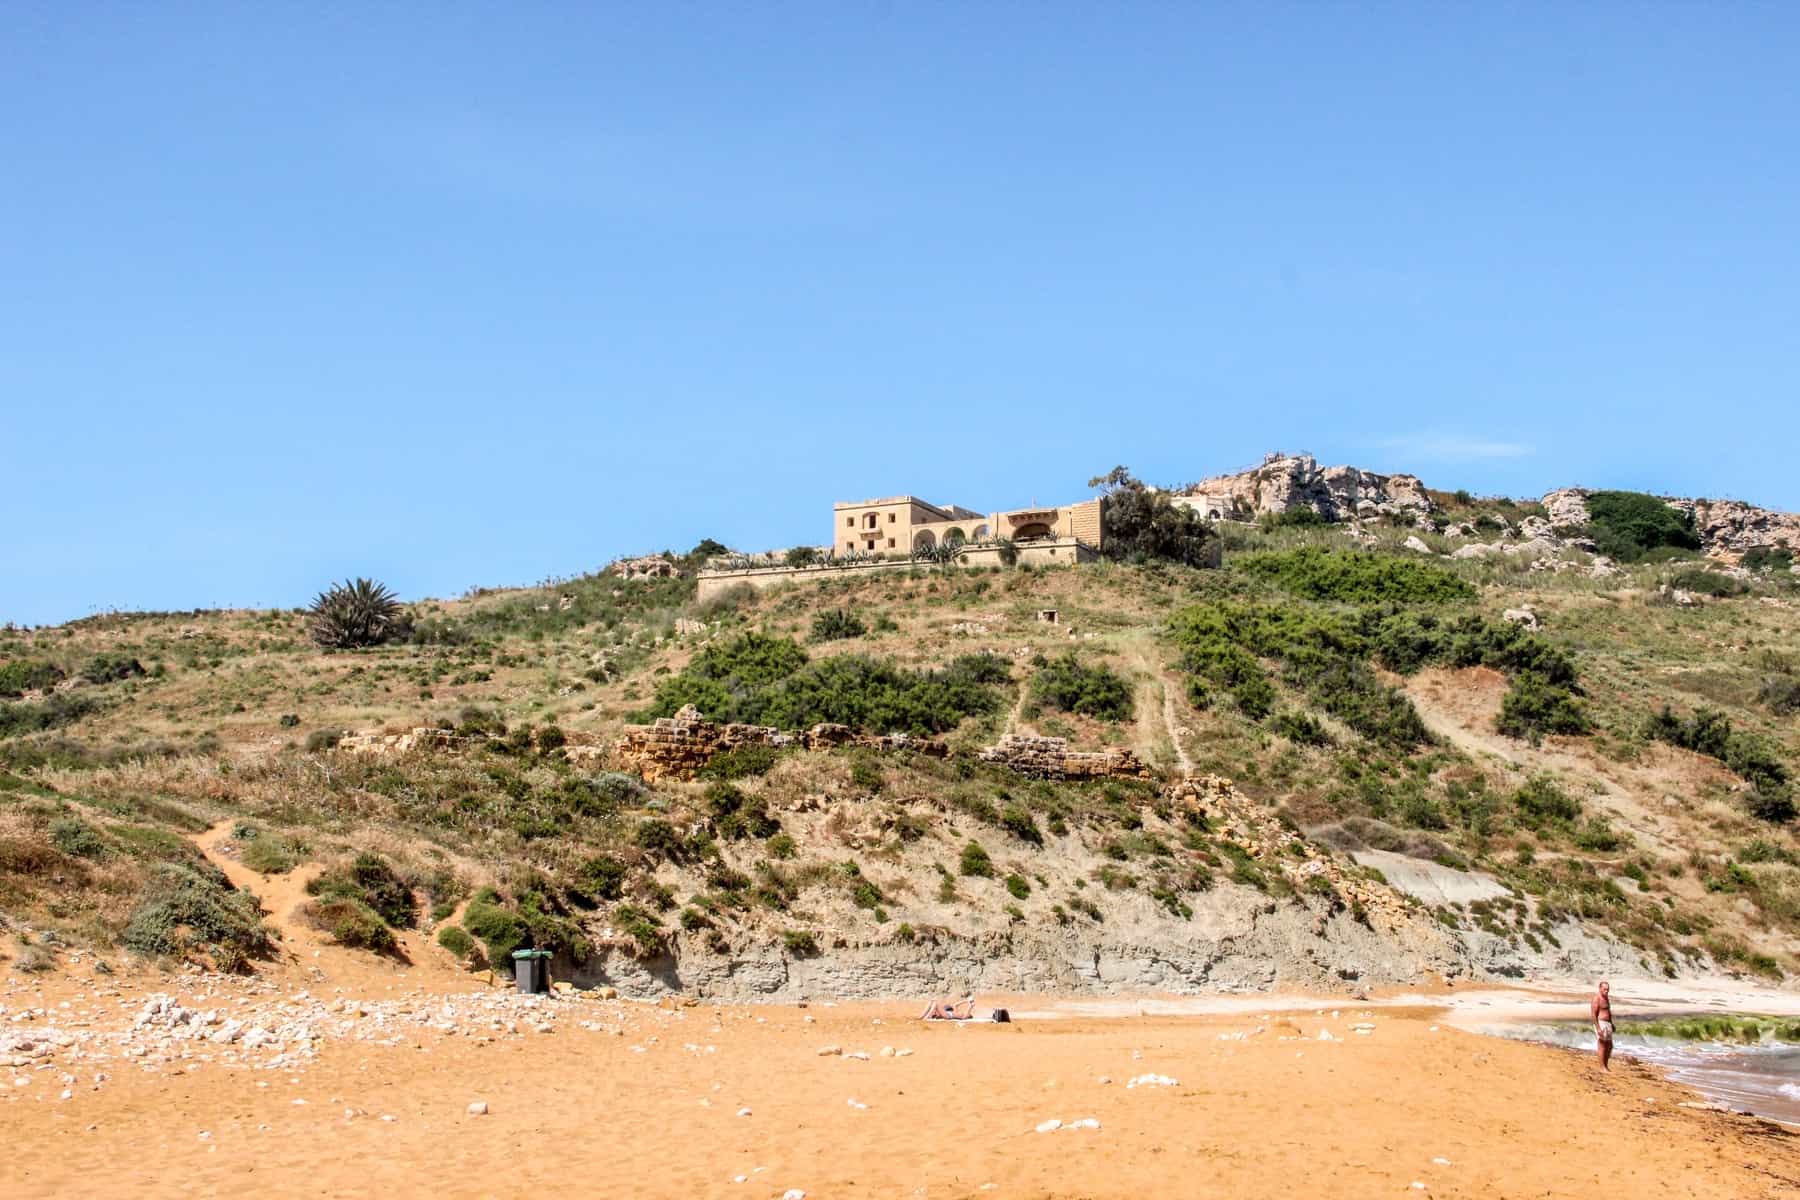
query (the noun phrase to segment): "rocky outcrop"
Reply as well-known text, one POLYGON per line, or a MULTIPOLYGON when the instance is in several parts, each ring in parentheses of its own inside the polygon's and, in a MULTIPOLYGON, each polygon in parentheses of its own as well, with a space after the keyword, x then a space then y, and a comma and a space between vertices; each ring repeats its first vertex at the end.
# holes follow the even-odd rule
POLYGON ((1580 488, 1564 488, 1549 492, 1542 499, 1550 527, 1561 530, 1577 530, 1586 526, 1591 518, 1586 502, 1587 490, 1580 488))
MULTIPOLYGON (((1755 548, 1785 546, 1800 550, 1800 514, 1780 512, 1737 501, 1660 497, 1666 504, 1691 518, 1704 554, 1734 561, 1755 548)), ((1590 491, 1582 488, 1562 488, 1546 494, 1542 501, 1547 511, 1549 525, 1566 537, 1586 526, 1591 518, 1586 499, 1590 491)))
POLYGON ((1115 748, 1094 752, 1071 751, 1065 738, 1027 736, 1008 733, 997 744, 979 752, 978 757, 982 760, 1033 778, 1065 780, 1071 779, 1124 778, 1147 779, 1152 777, 1151 770, 1128 749, 1115 748))
POLYGON ((1800 514, 1773 511, 1733 500, 1705 500, 1667 499, 1671 506, 1691 516, 1705 552, 1711 555, 1736 559, 1752 549, 1784 545, 1800 553, 1800 514))
POLYGON ((855 745, 882 751, 909 750, 942 758, 948 751, 943 742, 899 733, 879 736, 858 734, 845 725, 819 724, 804 732, 787 732, 775 728, 736 723, 722 724, 706 720, 695 706, 687 704, 672 717, 658 719, 650 725, 627 726, 612 755, 616 765, 638 773, 647 783, 667 778, 690 780, 716 755, 745 746, 818 750, 855 745))
POLYGON ((1413 475, 1382 475, 1351 466, 1320 467, 1311 455, 1270 454, 1259 467, 1241 473, 1205 479, 1188 490, 1187 495, 1215 501, 1210 506, 1231 516, 1248 517, 1309 508, 1331 522, 1378 516, 1390 516, 1416 522, 1434 509, 1421 481, 1413 475))
POLYGON ((686 574, 673 562, 657 555, 617 560, 609 568, 610 572, 628 580, 656 578, 676 578, 686 574))

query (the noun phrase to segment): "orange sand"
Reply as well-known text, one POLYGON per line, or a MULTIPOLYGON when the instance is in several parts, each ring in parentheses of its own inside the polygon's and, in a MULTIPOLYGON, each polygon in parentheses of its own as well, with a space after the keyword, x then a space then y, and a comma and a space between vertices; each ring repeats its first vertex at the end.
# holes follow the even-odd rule
POLYGON ((1611 1192, 1623 1197, 1757 1197, 1800 1194, 1800 1157, 1790 1133, 1766 1122, 1680 1106, 1695 1097, 1625 1060, 1604 1077, 1589 1057, 1455 1031, 1424 1010, 1341 1008, 1341 1015, 1076 1018, 969 1027, 918 1024, 903 1004, 797 1008, 660 1007, 570 1000, 557 1023, 556 1032, 490 1041, 412 1033, 402 1047, 327 1042, 317 1062, 294 1072, 253 1071, 212 1062, 176 1075, 116 1065, 106 1086, 59 1102, 48 1071, 0 1104, 0 1196, 261 1197, 613 1195, 774 1198, 799 1188, 809 1197, 1545 1197, 1611 1192), (1039 1122, 1091 1117, 1101 1129, 1035 1133, 1039 1122), (1175 1077, 1178 1086, 1126 1088, 1127 1080, 1149 1072, 1175 1077), (871 1054, 869 1061, 818 1054, 827 1044, 871 1054), (471 1100, 487 1101, 489 1116, 467 1115, 471 1100), (882 1058, 883 1046, 915 1053, 882 1058))

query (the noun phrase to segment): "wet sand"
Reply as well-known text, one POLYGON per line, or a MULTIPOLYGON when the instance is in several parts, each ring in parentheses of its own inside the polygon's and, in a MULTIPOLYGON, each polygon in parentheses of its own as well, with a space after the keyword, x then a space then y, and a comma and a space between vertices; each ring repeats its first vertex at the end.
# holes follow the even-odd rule
POLYGON ((1635 1198, 1800 1195, 1800 1154, 1791 1133, 1776 1124, 1692 1107, 1698 1098, 1644 1066, 1616 1060, 1613 1074, 1566 1050, 1483 1037, 1453 1027, 1441 1011, 1424 1007, 1271 1008, 1237 997, 1228 1013, 1095 1017, 1022 997, 1010 1007, 1047 1014, 1007 1026, 919 1024, 913 1004, 760 1008, 654 1006, 621 1001, 559 1000, 551 1033, 527 1023, 483 1043, 471 1027, 451 1036, 422 1025, 391 1044, 322 1039, 316 1059, 284 1071, 194 1056, 150 1070, 119 1064, 96 1091, 82 1074, 70 1100, 60 1100, 59 1067, 9 1072, 0 1117, 10 1151, 0 1158, 0 1193, 9 1196, 518 1196, 542 1191, 631 1196, 779 1198, 795 1188, 810 1196, 1032 1197, 1571 1196, 1606 1188, 1635 1198), (1042 1122, 1088 1120, 1100 1127, 1034 1132, 1042 1122), (1146 1074, 1178 1082, 1126 1086, 1146 1074))

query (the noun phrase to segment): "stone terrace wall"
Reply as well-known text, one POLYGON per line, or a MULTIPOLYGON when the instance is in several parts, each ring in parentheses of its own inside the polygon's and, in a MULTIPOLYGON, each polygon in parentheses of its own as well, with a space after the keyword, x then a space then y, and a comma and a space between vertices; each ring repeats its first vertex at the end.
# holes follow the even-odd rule
POLYGON ((665 778, 690 779, 716 755, 742 746, 799 747, 814 751, 841 746, 856 746, 889 751, 905 749, 943 758, 948 750, 942 742, 900 734, 881 736, 859 735, 845 725, 819 724, 802 733, 786 732, 770 727, 741 724, 720 724, 706 720, 693 705, 687 705, 672 717, 659 719, 647 726, 627 726, 613 756, 619 766, 639 773, 647 783, 665 778))
POLYGON ((1070 751, 1066 739, 1007 734, 998 743, 979 752, 980 759, 1035 778, 1054 779, 1127 778, 1152 779, 1151 770, 1128 749, 1110 749, 1094 752, 1070 751))

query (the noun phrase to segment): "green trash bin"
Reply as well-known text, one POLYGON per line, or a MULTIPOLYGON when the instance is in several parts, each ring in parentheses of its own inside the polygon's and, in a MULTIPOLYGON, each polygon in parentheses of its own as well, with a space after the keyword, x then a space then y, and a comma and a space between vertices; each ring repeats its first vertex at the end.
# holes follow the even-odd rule
POLYGON ((547 962, 551 956, 549 951, 538 949, 524 949, 513 952, 515 979, 518 991, 525 994, 541 993, 547 991, 547 962))

